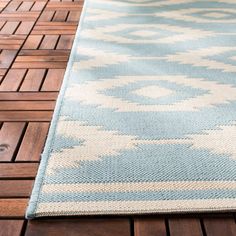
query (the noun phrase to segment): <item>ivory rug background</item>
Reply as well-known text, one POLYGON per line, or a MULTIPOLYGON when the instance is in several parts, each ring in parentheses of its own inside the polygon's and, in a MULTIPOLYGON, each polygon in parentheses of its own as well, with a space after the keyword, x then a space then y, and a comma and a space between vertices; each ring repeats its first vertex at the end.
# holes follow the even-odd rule
POLYGON ((224 211, 236 209, 236 45, 236 4, 234 0, 197 1, 193 0, 87 0, 73 48, 67 71, 57 104, 38 174, 27 212, 27 218, 44 216, 107 214, 120 214, 168 212, 224 211))

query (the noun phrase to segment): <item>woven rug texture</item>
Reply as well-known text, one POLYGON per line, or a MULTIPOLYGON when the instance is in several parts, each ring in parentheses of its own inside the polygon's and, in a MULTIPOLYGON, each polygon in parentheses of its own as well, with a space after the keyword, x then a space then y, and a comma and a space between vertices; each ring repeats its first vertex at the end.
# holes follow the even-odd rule
POLYGON ((162 213, 227 211, 236 210, 236 0, 86 0, 64 80, 59 96, 36 180, 27 212, 27 218, 47 216, 78 215, 162 213))

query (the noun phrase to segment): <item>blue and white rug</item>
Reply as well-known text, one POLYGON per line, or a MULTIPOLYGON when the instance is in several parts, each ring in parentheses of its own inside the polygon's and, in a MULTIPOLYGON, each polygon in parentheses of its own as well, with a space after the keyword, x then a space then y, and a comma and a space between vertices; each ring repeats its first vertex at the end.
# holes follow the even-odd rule
POLYGON ((46 216, 75 215, 116 214, 219 211, 236 210, 236 20, 236 4, 235 0, 104 0, 87 0, 73 48, 69 64, 60 94, 27 213, 27 218, 46 216))

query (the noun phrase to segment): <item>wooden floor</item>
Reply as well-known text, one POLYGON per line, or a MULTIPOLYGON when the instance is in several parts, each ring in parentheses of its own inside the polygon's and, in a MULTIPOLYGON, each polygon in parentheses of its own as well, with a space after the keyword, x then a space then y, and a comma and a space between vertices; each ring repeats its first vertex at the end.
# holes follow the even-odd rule
POLYGON ((19 235, 36 236, 52 235, 107 236, 161 236, 166 235, 177 236, 229 236, 236 235, 235 213, 220 214, 182 215, 139 216, 127 217, 92 217, 49 219, 28 221, 24 220, 25 211, 40 160, 40 154, 44 145, 55 103, 63 77, 83 3, 75 0, 54 1, 42 0, 0 0, 0 126, 0 236, 15 236, 19 235))

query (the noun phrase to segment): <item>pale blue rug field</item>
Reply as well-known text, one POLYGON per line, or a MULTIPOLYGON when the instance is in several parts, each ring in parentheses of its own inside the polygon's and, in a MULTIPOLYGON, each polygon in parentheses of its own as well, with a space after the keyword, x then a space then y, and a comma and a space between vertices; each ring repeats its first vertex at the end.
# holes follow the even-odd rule
POLYGON ((226 211, 236 209, 236 4, 235 0, 92 0, 86 0, 81 21, 75 40, 63 85, 59 97, 37 177, 27 212, 27 218, 46 216, 78 215, 157 213, 226 211))

